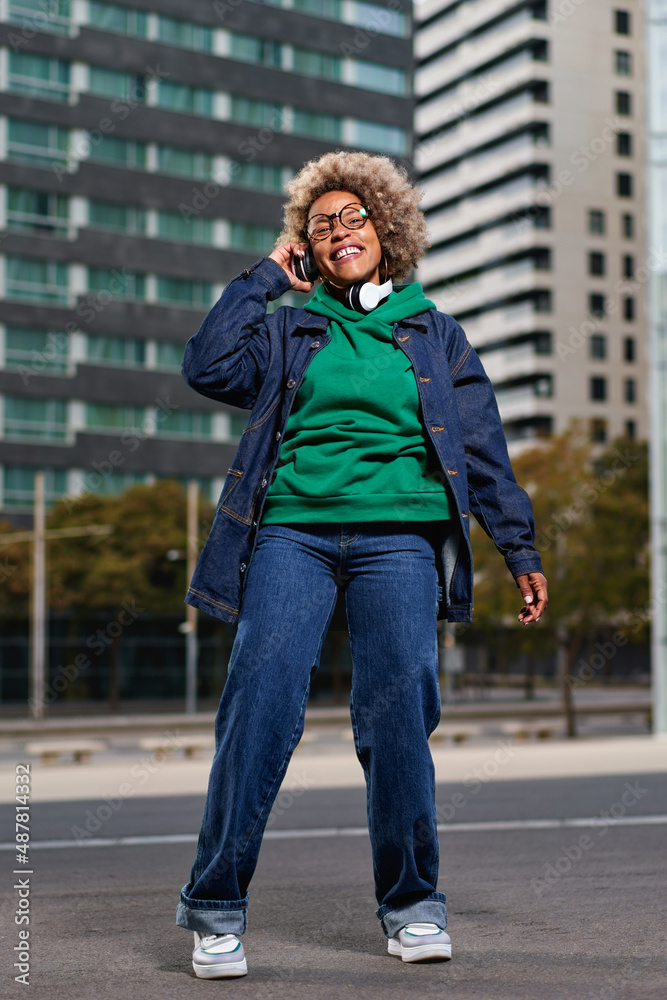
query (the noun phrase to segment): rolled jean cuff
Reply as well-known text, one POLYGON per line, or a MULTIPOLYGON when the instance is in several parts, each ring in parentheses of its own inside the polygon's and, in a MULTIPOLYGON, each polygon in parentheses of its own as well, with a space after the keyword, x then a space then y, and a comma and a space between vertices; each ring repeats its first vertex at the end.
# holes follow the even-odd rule
POLYGON ((243 900, 227 901, 192 899, 186 895, 187 886, 182 890, 180 900, 177 907, 176 924, 187 929, 204 934, 231 934, 241 935, 246 931, 247 923, 248 895, 243 900))
POLYGON ((446 896, 438 892, 434 892, 423 899, 403 907, 393 908, 387 905, 383 905, 375 912, 381 922, 382 929, 386 937, 394 937, 402 927, 409 923, 421 922, 435 924, 444 930, 447 926, 446 896))

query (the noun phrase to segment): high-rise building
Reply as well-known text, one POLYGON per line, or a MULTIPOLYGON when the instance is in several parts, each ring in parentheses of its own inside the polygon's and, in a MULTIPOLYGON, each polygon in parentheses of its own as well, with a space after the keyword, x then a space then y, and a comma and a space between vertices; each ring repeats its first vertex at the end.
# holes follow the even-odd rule
POLYGON ((418 272, 427 294, 463 325, 492 379, 508 439, 518 445, 543 433, 563 431, 572 418, 584 418, 594 441, 603 442, 617 436, 644 438, 647 433, 646 284, 653 261, 645 246, 643 34, 642 5, 633 0, 425 0, 416 7, 416 91, 415 159, 433 246, 418 272))
POLYGON ((353 147, 388 153, 410 164, 412 152, 411 5, 405 0, 379 5, 363 0, 162 0, 109 3, 93 0, 0 0, 0 516, 21 520, 31 510, 35 469, 45 470, 48 498, 99 490, 116 493, 131 484, 167 477, 198 479, 212 500, 216 498, 249 414, 193 394, 179 375, 183 348, 230 278, 271 249, 281 224, 285 181, 306 161, 332 148, 353 147))

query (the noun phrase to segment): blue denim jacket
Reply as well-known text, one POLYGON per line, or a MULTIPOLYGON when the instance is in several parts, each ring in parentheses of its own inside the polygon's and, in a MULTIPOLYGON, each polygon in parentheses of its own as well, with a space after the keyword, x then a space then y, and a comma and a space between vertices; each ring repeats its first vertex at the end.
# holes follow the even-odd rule
MULTIPOLYGON (((289 280, 280 266, 270 258, 263 258, 232 279, 185 349, 182 373, 187 383, 204 396, 252 411, 221 493, 211 530, 200 556, 185 601, 221 620, 233 623, 239 615, 245 573, 250 562, 266 493, 279 456, 280 444, 294 400, 310 360, 331 341, 327 319, 287 305, 267 315, 267 303, 289 290, 289 280)), ((473 564, 469 538, 470 510, 493 540, 514 577, 542 569, 539 555, 534 546, 534 526, 531 502, 514 477, 491 383, 459 324, 448 315, 432 310, 395 324, 392 337, 410 361, 417 384, 425 430, 433 444, 454 503, 452 520, 443 522, 442 538, 437 550, 440 604, 437 618, 469 622, 472 610, 473 564)), ((331 627, 346 628, 338 609, 331 627)))

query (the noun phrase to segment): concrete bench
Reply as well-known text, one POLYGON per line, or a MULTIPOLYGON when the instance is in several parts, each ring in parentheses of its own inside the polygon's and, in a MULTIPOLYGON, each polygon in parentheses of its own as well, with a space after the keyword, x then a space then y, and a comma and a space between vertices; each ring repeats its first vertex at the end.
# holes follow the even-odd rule
POLYGON ((40 756, 42 764, 46 765, 58 762, 62 756, 72 756, 74 762, 80 764, 89 762, 93 753, 105 752, 107 748, 105 743, 99 741, 73 738, 69 740, 59 740, 31 742, 26 745, 26 752, 31 755, 40 756))
POLYGON ((501 724, 501 732, 516 739, 529 739, 534 736, 539 739, 547 739, 552 737, 561 731, 562 725, 558 719, 552 720, 544 720, 539 722, 531 721, 522 722, 522 721, 508 722, 501 724))
POLYGON ((214 749, 215 741, 212 736, 203 736, 184 734, 175 738, 163 737, 147 737, 140 739, 139 746, 141 750, 156 753, 158 752, 165 756, 169 756, 175 750, 182 750, 186 758, 192 758, 199 757, 202 750, 214 749))
POLYGON ((467 740, 481 735, 483 731, 482 725, 459 723, 444 723, 438 725, 430 737, 430 742, 434 743, 443 742, 449 739, 455 743, 461 743, 467 740))

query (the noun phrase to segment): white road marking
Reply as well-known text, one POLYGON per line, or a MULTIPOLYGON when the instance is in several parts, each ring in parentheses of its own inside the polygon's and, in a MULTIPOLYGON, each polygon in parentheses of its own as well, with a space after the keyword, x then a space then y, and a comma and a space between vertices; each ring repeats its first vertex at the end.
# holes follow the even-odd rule
MULTIPOLYGON (((575 827, 594 828, 601 827, 667 825, 667 815, 645 815, 614 818, 592 817, 557 819, 537 819, 438 824, 438 832, 447 834, 500 831, 561 829, 575 827)), ((77 847, 93 847, 98 848, 187 843, 196 843, 198 834, 174 834, 170 835, 148 835, 47 840, 30 842, 29 851, 41 849, 59 849, 77 847)), ((286 830, 269 830, 263 835, 266 840, 288 840, 293 839, 368 836, 367 827, 330 827, 286 830)), ((0 843, 0 851, 16 851, 16 843, 0 843)))

